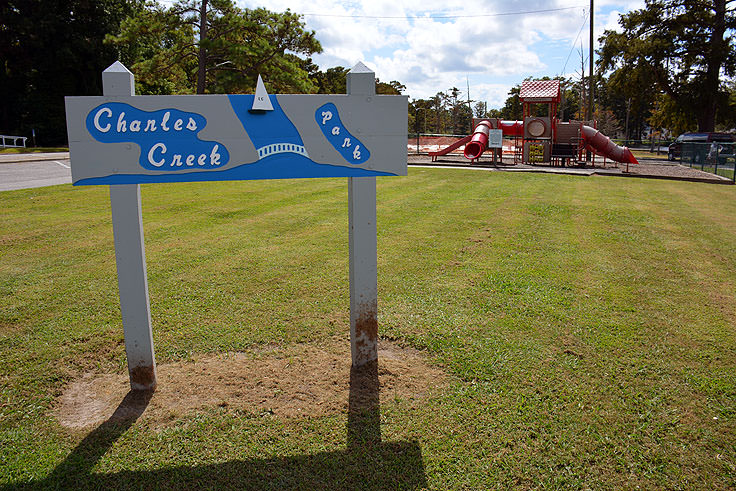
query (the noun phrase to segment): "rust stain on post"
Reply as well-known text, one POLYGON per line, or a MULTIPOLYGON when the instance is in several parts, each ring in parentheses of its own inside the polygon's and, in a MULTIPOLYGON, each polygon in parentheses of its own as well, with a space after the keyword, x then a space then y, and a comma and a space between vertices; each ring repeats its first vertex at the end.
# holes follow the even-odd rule
POLYGON ((377 312, 377 306, 373 304, 371 305, 361 305, 355 318, 353 345, 353 366, 361 366, 377 359, 377 341, 378 335, 377 312))
POLYGON ((156 388, 157 383, 155 369, 153 366, 137 366, 129 370, 131 387, 134 390, 152 390, 156 388))

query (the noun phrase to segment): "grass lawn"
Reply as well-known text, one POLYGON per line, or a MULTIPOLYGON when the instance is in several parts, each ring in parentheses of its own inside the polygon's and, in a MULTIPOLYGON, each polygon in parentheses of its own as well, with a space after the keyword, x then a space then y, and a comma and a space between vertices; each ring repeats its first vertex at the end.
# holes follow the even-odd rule
MULTIPOLYGON (((348 445, 345 412, 300 418, 214 407, 174 418, 163 426, 141 420, 77 430, 62 427, 52 413, 64 388, 84 375, 122 373, 126 365, 118 301, 108 188, 60 186, 0 193, 0 486, 82 488, 383 488, 477 489, 481 488, 734 489, 736 482, 736 188, 696 183, 412 168, 408 178, 378 178, 379 332, 397 345, 423 351, 429 364, 447 376, 418 403, 410 397, 381 397, 381 442, 348 445)), ((306 180, 143 185, 142 192, 152 320, 159 367, 209 353, 262 353, 266 347, 320 346, 332 339, 348 343, 347 179, 306 180)))
POLYGON ((693 168, 702 170, 710 173, 719 175, 728 179, 733 180, 734 176, 734 164, 729 162, 724 165, 718 165, 717 167, 714 165, 706 165, 702 166, 696 165, 692 166, 693 168))
POLYGON ((657 151, 651 152, 647 149, 646 150, 640 149, 631 149, 632 153, 637 159, 641 159, 645 160, 649 159, 664 160, 668 159, 667 151, 662 151, 659 153, 655 152, 657 151))
POLYGON ((13 147, 11 148, 0 148, 0 154, 16 154, 35 153, 58 152, 68 152, 70 148, 66 147, 21 147, 19 148, 13 147))

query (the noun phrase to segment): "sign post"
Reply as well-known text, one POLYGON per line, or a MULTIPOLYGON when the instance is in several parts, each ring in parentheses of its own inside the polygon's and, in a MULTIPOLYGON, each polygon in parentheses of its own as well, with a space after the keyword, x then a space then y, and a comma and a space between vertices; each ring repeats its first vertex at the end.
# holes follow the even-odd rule
MULTIPOLYGON (((348 177, 349 218, 350 319, 351 356, 353 366, 358 367, 377 359, 378 326, 377 321, 377 264, 376 181, 375 177, 348 177)), ((362 96, 369 99, 375 96, 375 74, 359 62, 347 75, 347 93, 353 96, 362 96)))
POLYGON ((347 94, 269 95, 260 77, 254 95, 134 96, 134 76, 118 61, 103 72, 104 97, 66 97, 66 106, 73 185, 109 185, 122 317, 131 387, 139 391, 156 388, 156 367, 152 336, 141 209, 140 183, 330 177, 348 177, 351 356, 354 367, 377 360, 377 277, 376 176, 399 176, 408 174, 406 153, 408 97, 375 95, 375 74, 360 62, 347 75, 347 94))
MULTIPOLYGON (((110 195, 120 303, 131 388, 135 390, 154 390, 157 384, 156 367, 151 324, 142 218, 140 184, 120 184, 110 186, 110 195)), ((134 96, 134 76, 119 61, 102 72, 104 96, 134 96)))
POLYGON ((492 149, 492 161, 494 164, 496 163, 497 153, 502 164, 503 133, 503 130, 499 129, 489 129, 488 148, 492 149))

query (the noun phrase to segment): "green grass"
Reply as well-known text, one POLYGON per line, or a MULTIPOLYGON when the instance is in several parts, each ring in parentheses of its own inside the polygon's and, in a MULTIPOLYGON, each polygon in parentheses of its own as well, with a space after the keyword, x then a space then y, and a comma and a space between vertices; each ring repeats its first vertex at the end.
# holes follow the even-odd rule
MULTIPOLYGON (((734 180, 734 169, 732 168, 723 168, 719 167, 716 173, 719 175, 728 179, 734 180)), ((716 169, 713 170, 716 171, 716 169)))
POLYGON ((17 148, 0 148, 0 154, 16 154, 35 153, 58 152, 68 152, 70 148, 66 147, 24 147, 17 148))
POLYGON ((667 160, 667 152, 665 151, 658 154, 656 151, 652 152, 648 150, 638 149, 630 149, 633 155, 638 159, 652 159, 667 160))
POLYGON ((731 163, 726 163, 728 164, 716 166, 711 164, 707 164, 702 167, 698 165, 694 165, 693 168, 702 170, 709 173, 719 175, 728 179, 733 180, 734 175, 734 171, 731 163))
MULTIPOLYGON (((143 420, 131 425, 103 426, 90 433, 65 430, 48 414, 65 384, 86 372, 105 373, 125 370, 107 187, 62 186, 0 193, 0 467, 0 485, 38 487, 87 487, 384 488, 481 489, 485 488, 724 489, 736 487, 736 191, 733 187, 682 182, 425 169, 410 171, 410 177, 378 179, 379 325, 382 336, 421 350, 448 373, 450 382, 417 407, 396 397, 380 407, 382 444, 346 448, 346 414, 295 420, 212 409, 180 419, 164 429, 152 428, 143 420)), ((327 318, 345 318, 348 310, 347 189, 345 179, 142 185, 151 310, 159 365, 203 352, 247 351, 272 343, 289 346, 347 334, 348 326, 327 318)))

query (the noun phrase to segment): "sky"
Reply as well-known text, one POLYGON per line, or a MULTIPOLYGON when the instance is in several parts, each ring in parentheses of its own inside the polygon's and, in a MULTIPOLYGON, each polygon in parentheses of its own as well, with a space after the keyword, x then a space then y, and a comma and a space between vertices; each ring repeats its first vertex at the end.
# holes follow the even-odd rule
MULTIPOLYGON (((504 0, 461 1, 457 0, 361 0, 355 1, 313 0, 301 3, 285 0, 235 0, 239 6, 251 8, 262 7, 275 11, 291 10, 302 15, 307 28, 314 31, 324 50, 312 58, 322 70, 336 66, 353 67, 359 60, 373 70, 381 81, 397 80, 407 86, 405 93, 412 99, 427 98, 455 87, 461 90, 463 99, 467 98, 468 84, 471 100, 487 102, 489 109, 502 107, 511 88, 527 77, 564 75, 579 79, 581 62, 580 45, 582 40, 583 57, 587 60, 589 39, 589 0, 504 0)), ((607 29, 618 29, 619 14, 643 7, 643 0, 596 0, 594 4, 594 32, 596 40, 607 29)))

